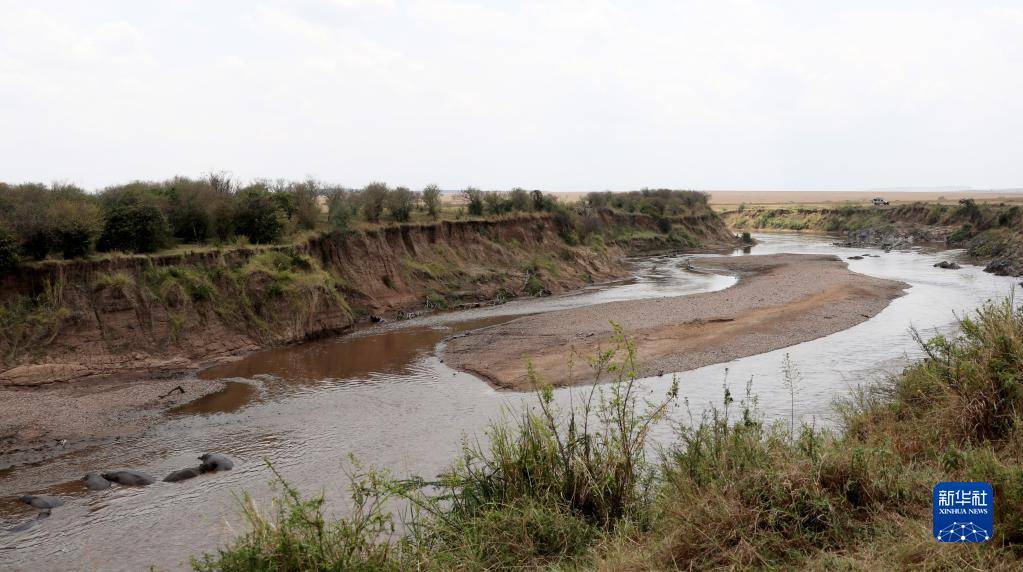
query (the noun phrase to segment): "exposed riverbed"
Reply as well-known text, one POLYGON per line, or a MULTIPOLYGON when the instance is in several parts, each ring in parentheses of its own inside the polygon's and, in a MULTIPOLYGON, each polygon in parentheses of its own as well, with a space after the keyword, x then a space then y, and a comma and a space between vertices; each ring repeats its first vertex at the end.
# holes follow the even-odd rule
MULTIPOLYGON (((138 570, 152 564, 166 570, 186 566, 188 556, 211 550, 234 537, 240 529, 233 493, 249 490, 257 499, 268 500, 270 474, 261 459, 269 459, 284 476, 306 492, 326 491, 330 509, 344 510, 346 495, 343 467, 348 452, 370 465, 431 476, 444 468, 457 454, 461 437, 481 428, 503 410, 532 400, 528 395, 498 391, 477 378, 448 368, 437 356, 437 345, 453 333, 497 324, 520 315, 614 301, 644 299, 720 290, 733 284, 735 278, 687 271, 681 258, 656 257, 637 261, 633 280, 587 289, 574 295, 522 301, 370 330, 358 335, 264 352, 201 373, 202 378, 228 379, 224 389, 169 412, 165 420, 140 435, 81 450, 41 464, 15 466, 0 473, 0 529, 29 519, 33 512, 11 498, 19 494, 56 494, 69 501, 32 529, 16 534, 0 532, 0 569, 33 570, 100 569, 138 570), (195 457, 206 451, 224 452, 236 460, 235 470, 175 484, 160 483, 141 489, 116 488, 88 493, 77 479, 89 470, 128 466, 158 475, 195 464, 195 457)), ((770 417, 789 417, 789 395, 781 386, 780 366, 785 353, 790 353, 802 376, 795 414, 818 424, 832 422, 832 400, 857 384, 873 382, 919 354, 906 330, 913 324, 925 334, 951 326, 954 312, 969 311, 987 299, 1008 294, 1015 281, 986 274, 972 265, 952 272, 931 265, 956 253, 876 252, 881 256, 848 261, 852 271, 909 283, 910 289, 876 316, 849 329, 791 347, 681 373, 681 390, 696 415, 706 403, 720 403, 726 367, 733 393, 739 393, 750 376, 764 414, 770 417)), ((844 257, 866 253, 832 246, 829 238, 793 235, 757 235, 760 242, 749 254, 804 253, 837 254, 844 257)), ((670 382, 670 375, 643 380, 643 387, 661 394, 670 382)), ((558 390, 558 398, 565 399, 569 390, 558 390)))

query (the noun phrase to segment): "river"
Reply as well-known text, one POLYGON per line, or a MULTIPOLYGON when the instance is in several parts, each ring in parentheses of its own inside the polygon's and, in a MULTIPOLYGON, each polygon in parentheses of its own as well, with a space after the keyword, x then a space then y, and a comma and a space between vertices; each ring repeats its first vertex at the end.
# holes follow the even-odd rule
MULTIPOLYGON (((0 532, 0 570, 125 570, 186 568, 189 556, 216 549, 243 530, 235 497, 245 490, 264 503, 272 496, 267 458, 286 479, 307 493, 325 492, 329 511, 343 512, 347 495, 345 469, 349 452, 367 464, 400 474, 436 475, 457 455, 461 441, 510 408, 524 407, 532 396, 497 391, 476 377, 447 368, 437 354, 444 338, 458 332, 498 323, 525 314, 610 301, 682 295, 727 288, 735 278, 686 270, 685 257, 652 257, 635 260, 633 278, 588 288, 576 293, 430 317, 395 326, 363 330, 354 335, 262 352, 200 373, 203 377, 230 380, 224 389, 166 414, 166 420, 140 435, 38 464, 19 466, 0 472, 0 531, 30 518, 33 511, 13 500, 19 494, 55 494, 68 502, 29 530, 18 533, 0 532), (223 452, 236 460, 235 470, 176 483, 88 492, 78 479, 86 471, 128 467, 158 475, 196 464, 196 456, 207 451, 223 452)), ((910 283, 909 291, 876 316, 852 328, 789 348, 680 373, 681 391, 695 416, 709 404, 720 404, 725 381, 738 396, 750 378, 764 417, 786 419, 791 415, 818 425, 834 424, 833 400, 857 386, 881 380, 921 354, 907 331, 912 325, 926 335, 952 327, 955 313, 964 314, 989 299, 1009 295, 1017 279, 992 276, 969 264, 956 271, 933 268, 935 261, 956 258, 959 252, 911 250, 848 261, 853 271, 910 283), (781 364, 787 352, 801 374, 793 410, 788 390, 782 385, 781 364)), ((867 252, 832 246, 828 237, 792 234, 757 234, 758 245, 735 256, 777 253, 830 253, 846 257, 867 252)), ((672 376, 641 380, 641 387, 655 395, 664 394, 672 376)), ((556 391, 557 400, 567 401, 571 390, 556 391)), ((661 427, 656 438, 669 439, 671 431, 661 427)), ((689 416, 683 408, 674 409, 673 416, 689 416)))

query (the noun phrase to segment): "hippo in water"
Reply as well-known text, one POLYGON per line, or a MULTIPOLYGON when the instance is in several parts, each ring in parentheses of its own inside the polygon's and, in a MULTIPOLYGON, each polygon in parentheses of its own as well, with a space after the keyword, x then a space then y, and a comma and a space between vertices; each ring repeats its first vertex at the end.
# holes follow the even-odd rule
POLYGON ((202 472, 214 472, 230 470, 233 468, 233 462, 225 455, 217 453, 206 453, 199 457, 199 459, 202 463, 200 467, 202 472))
POLYGON ((106 489, 111 486, 111 482, 96 472, 89 472, 82 479, 89 490, 97 491, 106 489))
POLYGON ((164 478, 164 482, 178 482, 193 478, 200 475, 203 472, 201 467, 191 467, 189 468, 174 471, 164 478))
POLYGON ((51 496, 42 496, 24 495, 26 496, 21 496, 19 500, 35 508, 47 510, 63 505, 64 501, 58 498, 51 496))
POLYGON ((128 470, 121 470, 103 473, 102 477, 107 480, 125 486, 145 486, 155 483, 155 478, 147 474, 140 472, 128 470))
POLYGON ((24 522, 8 529, 8 532, 13 533, 19 533, 30 529, 39 524, 41 520, 48 518, 51 514, 51 510, 43 510, 37 514, 35 518, 24 522))

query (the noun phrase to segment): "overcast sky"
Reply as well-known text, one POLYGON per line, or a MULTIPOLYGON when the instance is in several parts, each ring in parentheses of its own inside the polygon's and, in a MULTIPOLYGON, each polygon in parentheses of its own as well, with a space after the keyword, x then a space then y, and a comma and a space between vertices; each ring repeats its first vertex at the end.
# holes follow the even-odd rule
POLYGON ((0 181, 71 181, 93 188, 134 179, 228 170, 240 179, 314 177, 355 187, 376 180, 418 187, 434 181, 444 188, 521 186, 566 191, 660 186, 705 189, 856 188, 963 185, 979 188, 1023 186, 1023 2, 755 2, 751 1, 665 2, 312 0, 0 1, 0 181))

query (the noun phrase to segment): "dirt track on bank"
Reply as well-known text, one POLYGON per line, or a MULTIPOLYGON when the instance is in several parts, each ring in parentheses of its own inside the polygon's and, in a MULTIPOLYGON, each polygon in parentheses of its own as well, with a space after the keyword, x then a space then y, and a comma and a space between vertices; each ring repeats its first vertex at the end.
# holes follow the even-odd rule
POLYGON ((443 351, 447 365, 482 376, 500 389, 531 390, 526 374, 527 357, 546 382, 559 386, 591 382, 594 374, 586 365, 585 357, 594 355, 598 348, 609 348, 614 334, 611 322, 619 324, 636 346, 640 377, 692 369, 778 349, 831 334, 863 322, 881 311, 908 286, 903 283, 850 272, 845 262, 834 256, 780 254, 763 256, 702 258, 693 263, 702 268, 739 275, 738 284, 725 290, 688 296, 617 302, 523 317, 501 325, 463 334, 449 341, 443 351))

